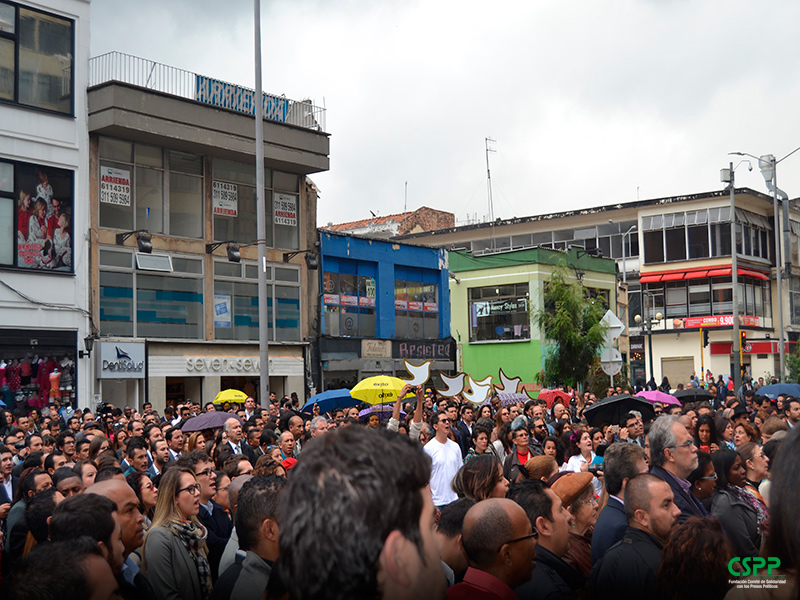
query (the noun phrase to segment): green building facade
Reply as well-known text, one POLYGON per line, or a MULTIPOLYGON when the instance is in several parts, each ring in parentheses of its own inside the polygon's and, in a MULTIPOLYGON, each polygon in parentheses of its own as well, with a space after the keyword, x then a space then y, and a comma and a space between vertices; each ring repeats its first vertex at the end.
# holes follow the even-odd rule
POLYGON ((523 250, 489 253, 476 256, 466 250, 449 252, 451 319, 451 333, 457 343, 457 368, 478 381, 491 374, 495 383, 499 383, 498 374, 500 367, 508 377, 520 377, 525 388, 530 391, 538 390, 536 375, 543 367, 543 357, 548 347, 533 319, 533 313, 542 303, 544 285, 557 265, 561 265, 575 285, 583 285, 617 312, 616 264, 614 260, 590 256, 580 248, 571 248, 567 251, 536 247, 523 250))

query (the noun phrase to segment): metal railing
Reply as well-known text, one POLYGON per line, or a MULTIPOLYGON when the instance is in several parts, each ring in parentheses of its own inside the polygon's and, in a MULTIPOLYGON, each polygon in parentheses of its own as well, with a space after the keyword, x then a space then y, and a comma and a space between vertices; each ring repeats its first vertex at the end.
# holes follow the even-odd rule
MULTIPOLYGON (((89 88, 111 81, 124 83, 232 110, 246 114, 254 115, 254 99, 255 93, 253 89, 199 75, 192 72, 123 53, 112 51, 89 60, 89 88)), ((265 119, 293 125, 317 131, 326 131, 326 109, 313 105, 311 100, 296 101, 280 96, 265 94, 263 98, 265 119)))

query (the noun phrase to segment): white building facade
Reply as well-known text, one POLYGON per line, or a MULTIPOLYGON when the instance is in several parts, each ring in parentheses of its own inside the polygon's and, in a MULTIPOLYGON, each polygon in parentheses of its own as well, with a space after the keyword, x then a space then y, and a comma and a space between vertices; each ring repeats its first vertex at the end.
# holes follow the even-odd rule
POLYGON ((0 1, 0 228, 0 397, 7 406, 42 406, 55 399, 82 407, 91 405, 90 385, 93 365, 84 340, 95 334, 88 311, 89 285, 88 250, 89 205, 87 99, 90 1, 86 0, 48 0, 36 3, 4 1, 0 1))

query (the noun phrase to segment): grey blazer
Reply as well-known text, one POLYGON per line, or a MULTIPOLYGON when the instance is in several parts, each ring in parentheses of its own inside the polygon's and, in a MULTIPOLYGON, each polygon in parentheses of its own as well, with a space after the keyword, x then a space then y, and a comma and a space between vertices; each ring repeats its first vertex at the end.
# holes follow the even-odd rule
POLYGON ((153 587, 157 600, 189 600, 202 598, 199 577, 193 560, 188 550, 181 540, 167 528, 161 527, 155 527, 148 532, 144 545, 144 558, 145 574, 153 587))

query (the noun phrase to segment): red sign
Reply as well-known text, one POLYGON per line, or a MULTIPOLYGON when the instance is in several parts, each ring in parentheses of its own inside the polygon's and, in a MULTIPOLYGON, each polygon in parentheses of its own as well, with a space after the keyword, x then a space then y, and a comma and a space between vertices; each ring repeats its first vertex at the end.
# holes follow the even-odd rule
POLYGON ((339 295, 335 294, 324 294, 323 296, 324 300, 324 304, 329 305, 338 305, 339 303, 339 295))
POLYGON ((376 306, 376 302, 375 298, 363 296, 358 297, 359 302, 359 306, 364 307, 370 307, 374 308, 376 306))
POLYGON ((350 295, 342 295, 340 299, 342 305, 354 306, 358 306, 358 297, 350 295))
MULTIPOLYGON (((733 315, 716 315, 710 316, 679 318, 673 319, 673 329, 708 327, 729 327, 733 326, 733 315)), ((740 326, 757 327, 763 326, 762 319, 759 317, 740 315, 738 317, 740 326)))
POLYGON ((405 300, 395 299, 395 306, 396 310, 407 310, 408 306, 407 305, 407 301, 405 300))
MULTIPOLYGON (((744 348, 744 354, 777 354, 779 351, 779 341, 765 340, 763 341, 748 341, 744 348)), ((710 353, 713 355, 729 355, 733 353, 733 345, 731 341, 725 341, 721 342, 710 342, 710 353)), ((788 342, 785 342, 785 352, 792 352, 788 342)))
POLYGON ((409 301, 408 304, 408 309, 412 311, 422 311, 423 309, 423 303, 418 301, 409 301))

